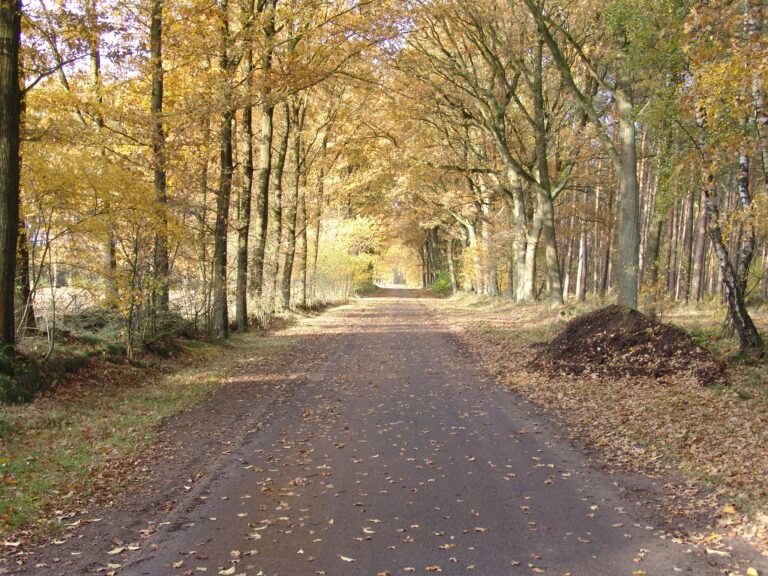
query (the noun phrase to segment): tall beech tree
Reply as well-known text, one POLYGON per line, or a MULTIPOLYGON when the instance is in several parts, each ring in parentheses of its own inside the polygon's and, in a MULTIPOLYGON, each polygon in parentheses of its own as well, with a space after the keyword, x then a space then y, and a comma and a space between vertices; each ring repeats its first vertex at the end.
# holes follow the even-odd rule
POLYGON ((20 84, 20 56, 22 5, 20 0, 1 0, 0 5, 0 344, 11 345, 15 344, 15 319, 16 249, 19 230, 20 144, 20 135, 22 104, 22 92, 20 84))
POLYGON ((157 231, 155 235, 154 262, 156 287, 155 291, 154 312, 162 318, 169 312, 169 284, 170 270, 168 240, 168 219, 167 212, 168 206, 166 161, 166 139, 163 116, 164 84, 163 51, 163 8, 164 0, 151 0, 150 9, 150 64, 152 80, 150 109, 152 150, 153 180, 157 205, 157 231))
POLYGON ((213 300, 212 323, 213 331, 218 337, 225 338, 229 336, 228 271, 228 234, 233 172, 234 171, 233 136, 233 125, 236 112, 234 98, 234 72, 237 67, 237 58, 234 52, 233 32, 231 28, 229 0, 221 0, 219 7, 220 12, 219 65, 221 76, 219 83, 220 96, 219 149, 219 181, 216 193, 216 207, 214 233, 213 276, 213 300))

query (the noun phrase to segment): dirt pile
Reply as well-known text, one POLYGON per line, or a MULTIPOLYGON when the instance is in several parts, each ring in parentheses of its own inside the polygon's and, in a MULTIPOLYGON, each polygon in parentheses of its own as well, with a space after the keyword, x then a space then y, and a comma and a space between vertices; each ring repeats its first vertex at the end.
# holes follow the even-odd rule
POLYGON ((580 316, 569 322, 561 333, 540 351, 530 364, 538 369, 576 375, 592 373, 611 377, 634 376, 650 376, 663 382, 677 376, 692 375, 701 386, 725 383, 724 365, 698 344, 683 330, 673 326, 660 323, 632 309, 616 305, 612 305, 580 316))

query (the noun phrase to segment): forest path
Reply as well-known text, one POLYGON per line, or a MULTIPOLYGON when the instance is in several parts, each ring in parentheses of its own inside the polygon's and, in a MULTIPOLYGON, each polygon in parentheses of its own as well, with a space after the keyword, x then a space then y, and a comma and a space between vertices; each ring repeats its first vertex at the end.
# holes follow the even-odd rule
POLYGON ((339 334, 325 360, 304 383, 261 418, 260 430, 252 432, 230 455, 202 494, 155 534, 139 554, 117 572, 122 575, 207 574, 368 576, 435 572, 492 576, 536 573, 615 576, 636 574, 665 575, 680 572, 702 576, 719 572, 637 520, 610 478, 593 468, 544 420, 532 415, 532 407, 496 386, 446 332, 434 328, 428 310, 413 291, 386 291, 319 321, 331 333, 339 334))

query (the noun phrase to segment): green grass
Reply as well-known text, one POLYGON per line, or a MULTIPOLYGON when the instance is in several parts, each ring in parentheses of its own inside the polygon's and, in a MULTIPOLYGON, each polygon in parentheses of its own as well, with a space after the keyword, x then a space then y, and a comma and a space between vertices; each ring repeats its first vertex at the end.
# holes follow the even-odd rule
POLYGON ((156 438, 158 426, 165 418, 198 404, 216 390, 222 378, 253 360, 276 354, 294 343, 285 337, 245 334, 234 336, 224 344, 190 343, 183 358, 161 363, 162 371, 132 366, 101 365, 96 368, 89 381, 72 390, 61 390, 28 405, 0 406, 0 533, 7 535, 20 530, 29 530, 38 536, 54 533, 63 526, 66 508, 77 498, 87 497, 93 483, 106 480, 117 491, 125 481, 125 474, 109 474, 115 463, 138 453, 156 438))

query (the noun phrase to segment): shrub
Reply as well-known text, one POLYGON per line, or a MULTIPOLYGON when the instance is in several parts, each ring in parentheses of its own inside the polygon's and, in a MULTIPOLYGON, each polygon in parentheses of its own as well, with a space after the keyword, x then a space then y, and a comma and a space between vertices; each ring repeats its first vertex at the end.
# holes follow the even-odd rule
POLYGON ((15 352, 12 347, 0 350, 0 403, 23 403, 31 401, 42 386, 42 382, 38 365, 32 360, 15 352))
POLYGON ((434 280, 430 286, 430 289, 436 297, 445 298, 451 296, 453 292, 450 278, 448 272, 444 270, 438 271, 434 280))

